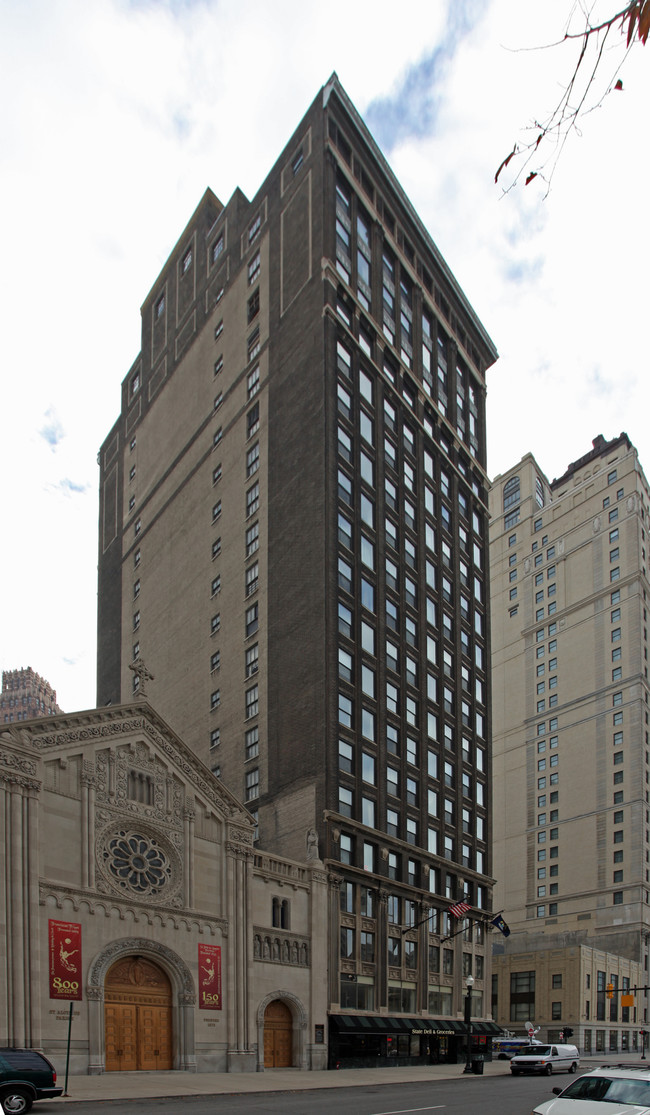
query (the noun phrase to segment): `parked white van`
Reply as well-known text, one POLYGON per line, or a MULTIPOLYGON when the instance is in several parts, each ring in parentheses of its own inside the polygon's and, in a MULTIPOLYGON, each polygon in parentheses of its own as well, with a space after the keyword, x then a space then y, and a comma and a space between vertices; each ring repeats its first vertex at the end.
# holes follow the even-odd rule
POLYGON ((550 1075, 554 1072, 564 1071, 575 1073, 579 1067, 580 1061, 578 1048, 573 1045, 555 1044, 541 1045, 536 1047, 528 1053, 516 1054, 510 1061, 511 1074, 516 1075, 523 1073, 542 1073, 550 1075))

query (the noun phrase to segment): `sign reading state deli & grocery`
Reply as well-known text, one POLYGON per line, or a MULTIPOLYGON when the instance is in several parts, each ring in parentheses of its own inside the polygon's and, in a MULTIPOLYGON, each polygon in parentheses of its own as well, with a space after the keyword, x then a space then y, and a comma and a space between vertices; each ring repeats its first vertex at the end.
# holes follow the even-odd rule
POLYGON ((415 1036, 452 1036, 456 1033, 453 1029, 436 1028, 411 1028, 411 1034, 415 1036))
POLYGON ((81 924, 57 921, 50 919, 48 923, 49 949, 49 998, 69 1001, 82 999, 81 974, 81 924))

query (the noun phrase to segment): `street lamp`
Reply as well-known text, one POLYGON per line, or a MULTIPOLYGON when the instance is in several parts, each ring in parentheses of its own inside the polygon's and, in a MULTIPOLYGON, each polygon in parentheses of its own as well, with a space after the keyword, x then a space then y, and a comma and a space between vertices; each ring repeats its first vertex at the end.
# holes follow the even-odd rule
POLYGON ((464 1003, 464 1020, 467 1032, 467 1043, 466 1062, 463 1073, 471 1073, 471 1035, 472 1031, 471 1022, 471 997, 474 980, 470 973, 466 979, 466 993, 464 1003))

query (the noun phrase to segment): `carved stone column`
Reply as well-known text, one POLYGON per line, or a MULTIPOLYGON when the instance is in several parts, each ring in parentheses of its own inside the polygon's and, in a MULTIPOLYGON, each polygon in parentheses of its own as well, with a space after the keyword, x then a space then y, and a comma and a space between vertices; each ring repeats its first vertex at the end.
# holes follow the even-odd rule
POLYGON ((26 982, 30 977, 26 969, 26 961, 24 935, 27 906, 24 883, 26 871, 25 852, 23 841, 23 796, 16 787, 10 796, 10 841, 9 856, 11 907, 11 913, 7 920, 11 941, 12 960, 8 983, 11 987, 11 1014, 12 1024, 11 1037, 16 1045, 26 1045, 26 1004, 25 1000, 26 982))
POLYGON ((39 805, 36 788, 31 787, 26 790, 25 804, 27 809, 28 916, 26 920, 25 931, 26 949, 29 957, 28 968, 28 991, 29 1005, 26 1045, 31 1048, 39 1048, 41 1044, 41 996, 43 987, 41 976, 40 951, 38 937, 39 911, 39 836, 38 815, 39 805))
POLYGON ((81 787, 81 885, 88 888, 93 887, 95 878, 94 863, 94 788, 95 784, 94 763, 88 760, 84 760, 80 779, 81 787))
POLYGON ((328 915, 329 927, 328 938, 329 960, 328 966, 329 978, 329 1000, 331 1005, 340 1005, 340 889, 342 878, 338 875, 330 874, 328 878, 329 890, 329 906, 328 915))
POLYGON ((188 908, 192 908, 194 904, 194 836, 195 814, 192 802, 188 800, 185 805, 183 817, 184 817, 184 875, 183 879, 184 893, 184 905, 188 908))
POLYGON ((227 1024, 228 1046, 227 1056, 229 1072, 255 1071, 255 1056, 250 1044, 255 1035, 249 1035, 249 966, 252 962, 252 931, 249 919, 249 863, 252 859, 252 849, 230 840, 226 846, 227 892, 227 910, 230 928, 228 955, 226 967, 228 996, 227 1011, 227 1024))

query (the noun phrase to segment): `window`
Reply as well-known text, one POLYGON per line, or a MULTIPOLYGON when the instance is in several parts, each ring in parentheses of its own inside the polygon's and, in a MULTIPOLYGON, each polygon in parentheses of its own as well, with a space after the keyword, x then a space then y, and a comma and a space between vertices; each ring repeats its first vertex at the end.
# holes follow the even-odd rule
MULTIPOLYGON (((339 847, 340 862, 350 864, 353 862, 353 838, 346 833, 341 834, 339 847)), ((341 909, 345 909, 344 902, 344 889, 346 893, 345 901, 352 904, 353 898, 352 893, 354 889, 353 884, 342 884, 341 890, 342 894, 341 909)), ((354 909, 350 904, 350 910, 354 909)))
POLYGON ((218 538, 212 543, 211 554, 213 560, 220 555, 221 551, 221 538, 218 538))
POLYGON ((260 455, 259 442, 257 442, 246 452, 246 478, 251 477, 259 468, 259 461, 260 455))
POLYGON ((257 631, 259 627, 259 620, 258 603, 254 603, 245 611, 245 634, 247 638, 249 637, 257 631))
POLYGON ((344 816, 351 817, 353 808, 353 793, 351 789, 343 786, 339 786, 339 813, 344 816))
POLYGON ((259 523, 257 522, 246 530, 245 537, 245 549, 246 557, 249 557, 257 551, 259 547, 259 523))
POLYGON ((259 391, 260 381, 260 369, 258 364, 247 374, 247 399, 250 400, 259 391))
POLYGON ((247 361, 250 362, 259 354, 261 346, 259 326, 253 330, 248 339, 247 346, 247 361))
POLYGON ((338 672, 340 677, 347 681, 352 682, 353 680, 353 655, 339 646, 338 653, 338 672))
POLYGON ((210 749, 216 748, 220 742, 220 728, 213 728, 210 733, 210 749))
POLYGON ((348 728, 352 728, 353 710, 353 701, 343 693, 339 693, 338 698, 338 715, 339 723, 348 728))
POLYGON ((353 613, 351 609, 339 601, 338 608, 338 628, 341 633, 351 638, 352 636, 353 613))
POLYGON ((212 521, 213 523, 217 521, 221 515, 222 509, 222 501, 218 500, 213 506, 212 511, 212 521))
POLYGON ((259 213, 249 227, 248 234, 248 243, 251 244, 260 233, 261 225, 261 216, 259 213))
POLYGON ((339 739, 339 769, 347 773, 352 773, 353 769, 353 748, 351 744, 345 740, 339 739))
POLYGON ((249 518, 256 513, 259 507, 259 482, 257 482, 246 492, 246 518, 249 518))
POLYGON ((211 596, 217 595, 220 590, 221 586, 221 578, 219 574, 218 576, 212 579, 211 586, 211 596))
POLYGON ((210 662, 210 669, 212 673, 217 671, 220 666, 220 651, 216 651, 211 655, 210 662))
POLYGON ((260 306, 260 293, 258 287, 249 298, 247 304, 247 323, 251 323, 259 312, 260 306))
POLYGON ((376 809, 375 802, 371 799, 362 796, 362 823, 368 827, 375 828, 375 811, 376 809))
POLYGON ((259 768, 255 768, 245 773, 245 801, 247 802, 256 799, 259 795, 259 768))
POLYGON ((260 251, 258 250, 248 264, 248 284, 251 285, 256 281, 259 276, 261 267, 261 260, 260 251))
POLYGON ((212 263, 214 264, 222 253, 224 248, 224 234, 222 232, 212 245, 211 255, 212 263))
POLYGON ((212 692, 211 697, 210 704, 211 710, 214 710, 220 706, 220 690, 218 689, 212 692))
POLYGON ((245 717, 247 720, 257 716, 259 709, 259 702, 258 685, 254 685, 245 692, 245 717))
POLYGON ((259 568, 259 564, 256 560, 245 572, 245 595, 248 596, 252 595, 258 588, 259 568))

